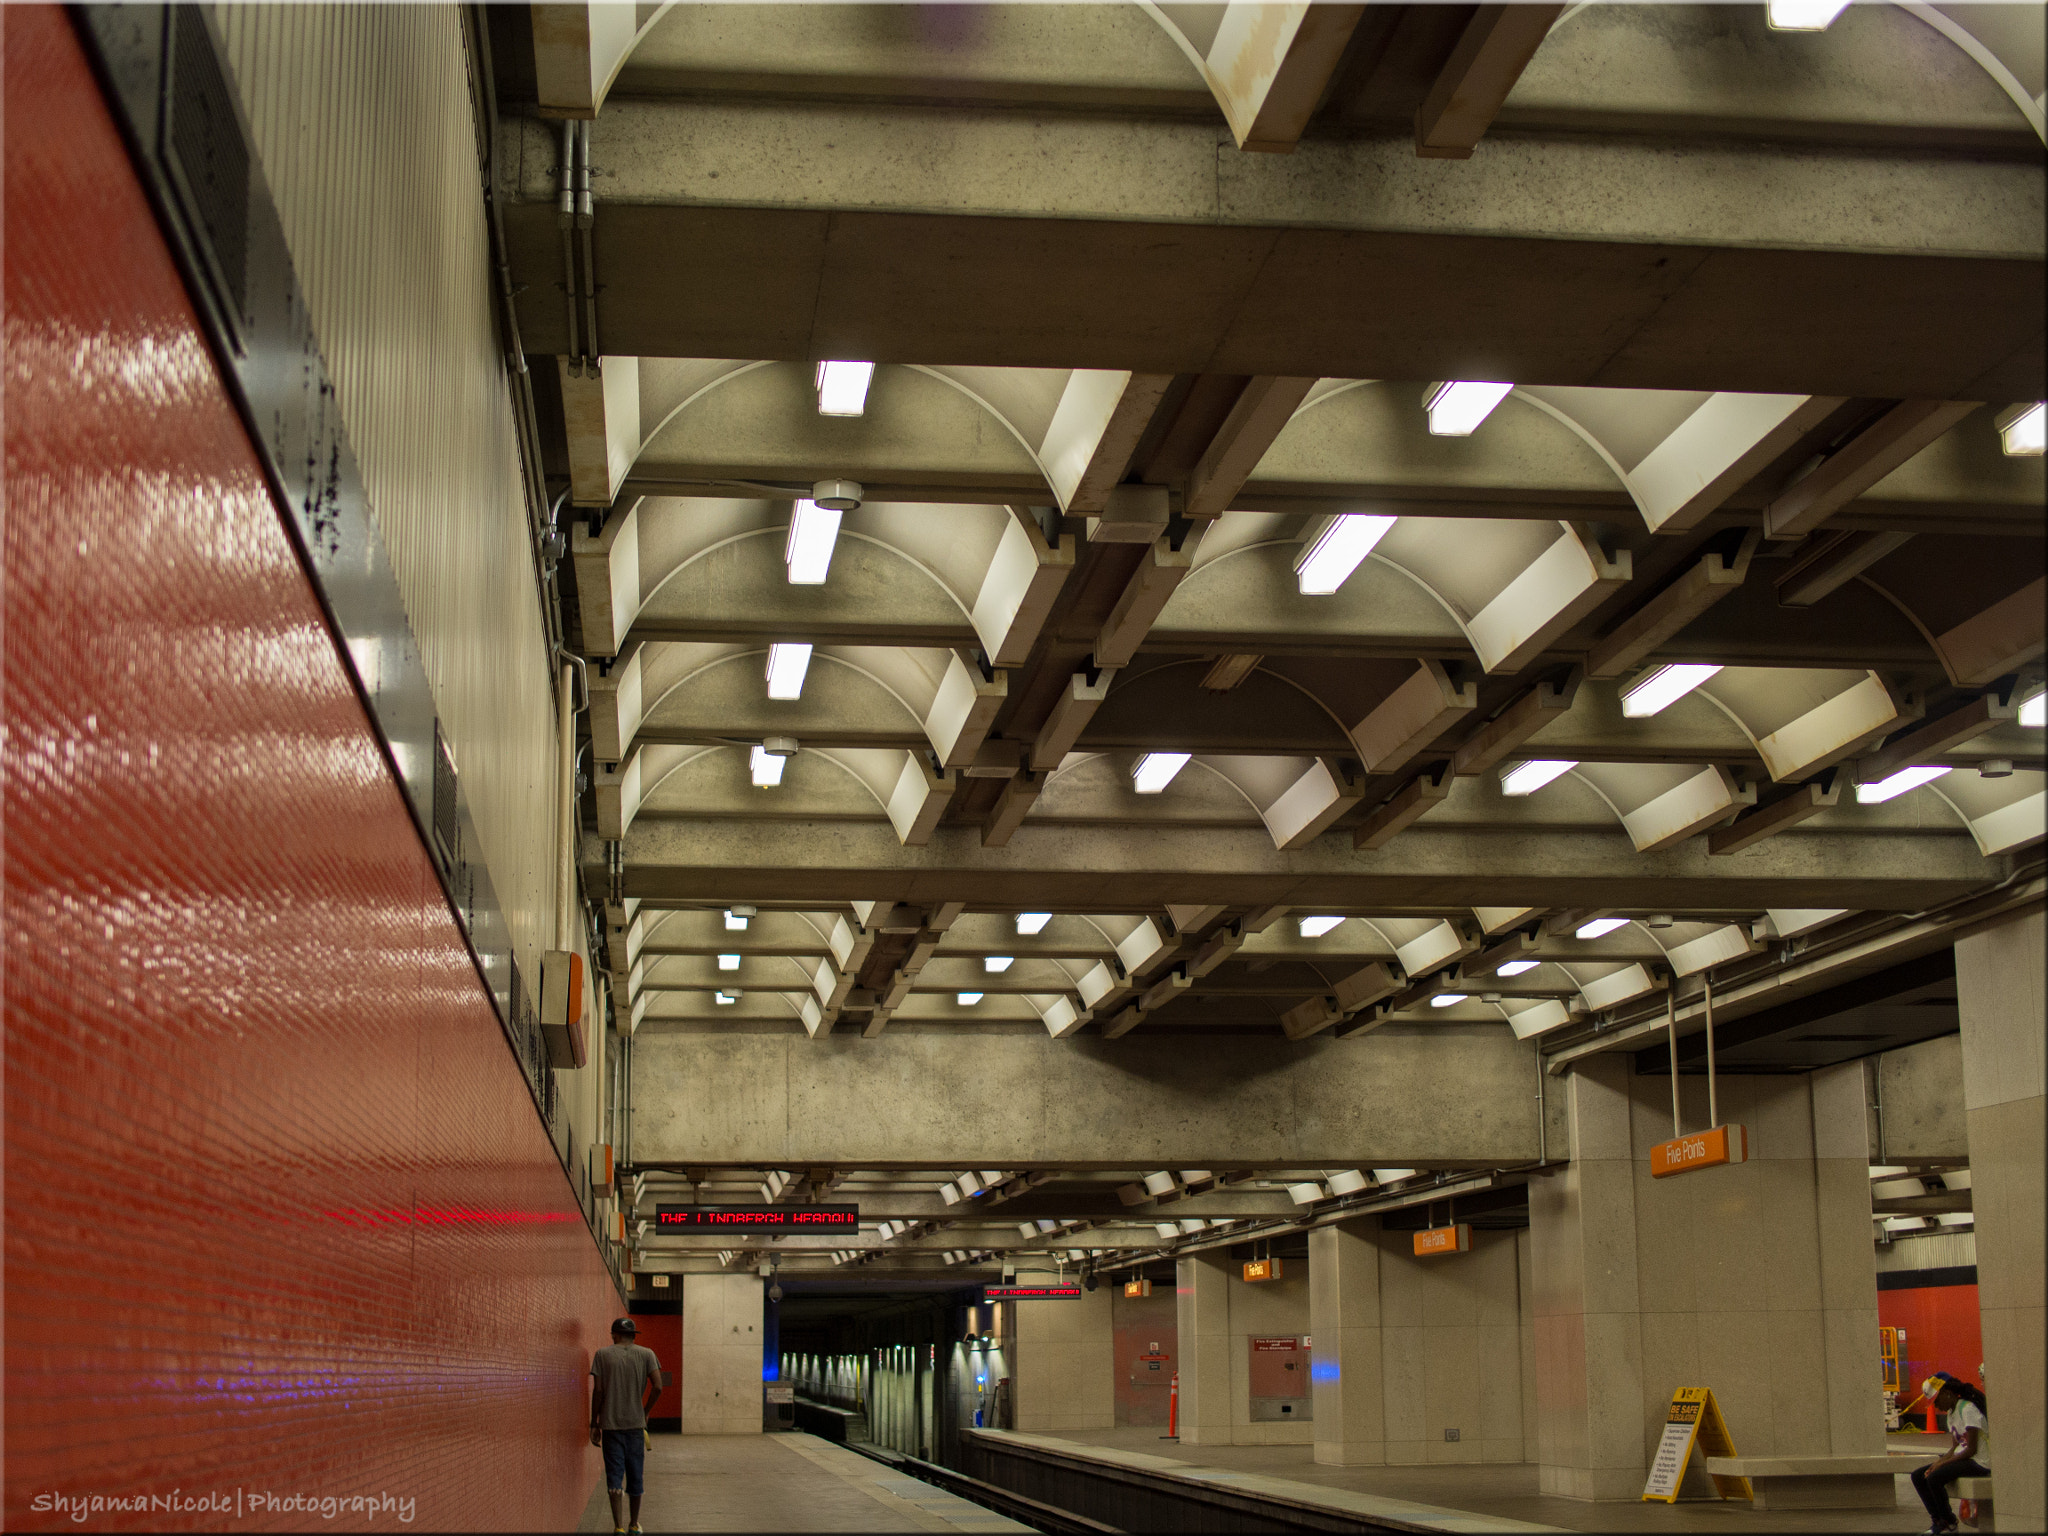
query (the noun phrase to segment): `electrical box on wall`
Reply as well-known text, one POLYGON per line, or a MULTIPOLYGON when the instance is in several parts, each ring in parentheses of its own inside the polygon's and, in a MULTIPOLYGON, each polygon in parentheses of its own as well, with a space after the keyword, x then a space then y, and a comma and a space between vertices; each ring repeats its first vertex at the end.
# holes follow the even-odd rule
POLYGON ((558 1070, 584 1067, 588 1058, 586 985, 582 957, 571 951, 546 951, 542 960, 541 1031, 550 1065, 558 1070))
POLYGON ((590 1185, 592 1194, 601 1198, 615 1194, 615 1172, 613 1150, 609 1144, 597 1144, 590 1148, 590 1185))

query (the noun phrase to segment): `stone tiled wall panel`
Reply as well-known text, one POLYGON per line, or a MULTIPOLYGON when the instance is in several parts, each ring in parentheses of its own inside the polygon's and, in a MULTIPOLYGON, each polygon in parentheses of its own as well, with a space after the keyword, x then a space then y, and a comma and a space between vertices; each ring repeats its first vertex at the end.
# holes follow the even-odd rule
MULTIPOLYGON (((38 1494, 228 1492, 410 1498, 414 1528, 573 1526, 598 1467, 582 1435, 587 1361, 617 1301, 207 352, 121 144, 62 11, 10 6, 6 11, 6 1524, 72 1528, 67 1514, 32 1507, 38 1494)), ((154 1509, 94 1518, 91 1528, 221 1528, 219 1512, 154 1509)), ((302 1510, 244 1521, 276 1528, 353 1526, 302 1510)))

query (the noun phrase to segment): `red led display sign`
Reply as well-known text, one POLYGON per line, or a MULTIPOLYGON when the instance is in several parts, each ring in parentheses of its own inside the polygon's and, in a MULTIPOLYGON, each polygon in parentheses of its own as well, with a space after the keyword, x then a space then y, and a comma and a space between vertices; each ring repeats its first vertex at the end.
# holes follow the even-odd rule
POLYGON ((661 1232, 728 1232, 739 1231, 790 1232, 837 1231, 854 1234, 860 1226, 857 1205, 826 1206, 703 1206, 659 1205, 656 1212, 655 1230, 661 1232))
POLYGON ((989 1285, 984 1287, 984 1302, 1034 1299, 1079 1299, 1084 1292, 1080 1284, 1054 1285, 989 1285))

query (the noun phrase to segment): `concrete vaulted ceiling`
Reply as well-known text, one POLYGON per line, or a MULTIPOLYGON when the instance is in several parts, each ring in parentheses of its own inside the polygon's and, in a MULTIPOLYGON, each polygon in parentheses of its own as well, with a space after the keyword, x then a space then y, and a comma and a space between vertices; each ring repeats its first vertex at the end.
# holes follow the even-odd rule
POLYGON ((1818 943, 1930 943, 1927 913, 2039 889, 2048 753, 2019 710, 2044 680, 2044 459, 2003 452, 2000 413, 2042 393, 2041 59, 1925 5, 1858 4, 1818 35, 1770 32, 1760 6, 1509 6, 1525 35, 1473 39, 1474 7, 1285 7, 1284 45, 1252 62, 1243 5, 902 7, 681 4, 585 27, 585 57, 550 42, 502 64, 498 178, 523 338, 551 411, 551 472, 571 486, 570 632, 592 669, 584 881, 607 904, 613 997, 641 1034, 783 1035, 842 1064, 862 1036, 1022 1037, 1110 1060, 1180 1035, 1218 1052, 1350 1036, 1539 1043, 1554 1054, 1696 1010, 1700 977, 1765 975, 1818 943), (823 480, 857 482, 823 585, 792 586, 783 563, 794 503, 823 480), (1331 517, 1386 517, 1379 543, 1335 593, 1303 595, 1295 565, 1331 517), (1425 388, 1458 377, 1516 384, 1469 436, 1431 435, 1425 388), (595 200, 587 244, 557 220, 565 144, 586 133, 595 200), (877 363, 861 415, 821 416, 813 369, 841 357, 877 363), (1631 718, 1623 694, 1671 662, 1722 669, 1657 714, 1631 718), (768 699, 763 666, 774 643, 813 646, 800 698, 768 699), (1133 765, 1152 751, 1190 755, 1162 793, 1137 793, 1133 765), (1853 788, 1916 765, 1947 775, 1877 804, 1853 788), (755 788, 749 758, 770 737, 795 742, 778 786, 755 788), (1569 764, 1534 794, 1508 794, 1502 774, 1531 758, 1569 764))

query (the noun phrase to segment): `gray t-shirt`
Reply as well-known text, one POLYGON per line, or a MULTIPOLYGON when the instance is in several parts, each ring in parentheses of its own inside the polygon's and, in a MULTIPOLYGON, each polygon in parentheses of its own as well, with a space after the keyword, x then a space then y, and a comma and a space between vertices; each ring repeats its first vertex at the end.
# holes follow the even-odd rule
POLYGON ((647 1422, 643 1405, 645 1384, 651 1380, 658 1386, 665 1385, 656 1355, 650 1349, 635 1343, 614 1343, 595 1352, 589 1374, 604 1387, 599 1427, 605 1430, 644 1430, 647 1422))

